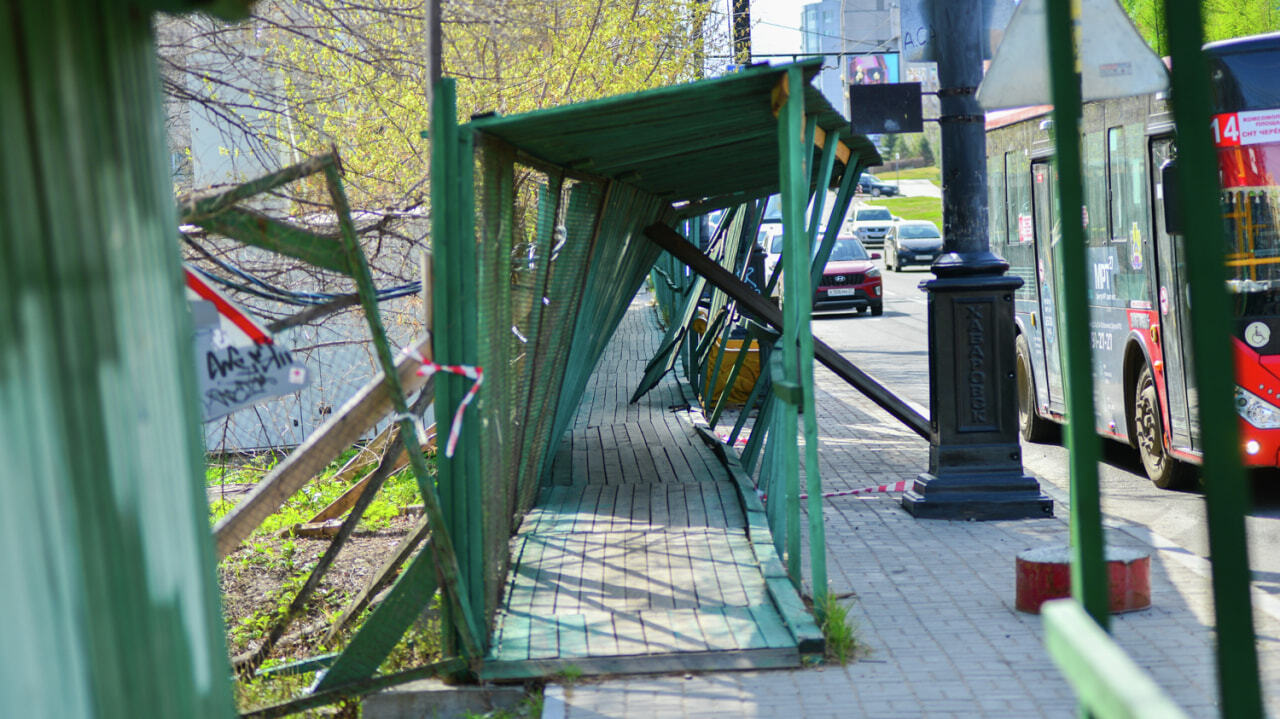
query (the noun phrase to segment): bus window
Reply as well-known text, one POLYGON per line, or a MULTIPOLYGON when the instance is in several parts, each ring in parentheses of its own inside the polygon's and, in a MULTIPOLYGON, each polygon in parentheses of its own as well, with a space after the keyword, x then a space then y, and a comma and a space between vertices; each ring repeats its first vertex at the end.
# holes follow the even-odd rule
POLYGON ((1007 152, 1005 156, 1005 168, 1007 207, 1006 219, 1009 230, 1009 244, 1031 244, 1033 237, 1033 222, 1031 206, 1031 190, 1028 161, 1025 152, 1007 152))
MULTIPOLYGON (((1005 204, 1005 184, 1003 158, 999 155, 988 157, 987 166, 988 192, 988 208, 1002 208, 1005 204)), ((1007 216, 1002 212, 989 213, 990 246, 1003 258, 1005 256, 1004 247, 1008 241, 1007 224, 1007 216)))
POLYGON ((1106 192, 1107 183, 1105 146, 1102 132, 1087 133, 1082 144, 1084 183, 1084 223, 1086 243, 1091 246, 1104 246, 1111 236, 1108 224, 1108 206, 1106 192))

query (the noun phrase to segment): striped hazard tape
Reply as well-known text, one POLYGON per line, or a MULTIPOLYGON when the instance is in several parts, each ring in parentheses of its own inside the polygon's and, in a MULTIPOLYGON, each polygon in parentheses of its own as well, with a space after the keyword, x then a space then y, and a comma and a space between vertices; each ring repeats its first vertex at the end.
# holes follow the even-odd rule
POLYGON ((444 365, 426 360, 422 354, 411 348, 406 348, 405 353, 420 364, 416 374, 420 376, 429 376, 442 372, 458 375, 473 380, 473 384, 460 402, 454 414, 446 447, 446 457, 452 458, 454 453, 460 432, 464 412, 476 395, 483 381, 483 368, 478 366, 458 365, 444 365))
MULTIPOLYGON (((826 498, 830 498, 863 494, 867 494, 891 492, 901 492, 906 491, 907 487, 912 482, 908 481, 900 481, 895 483, 842 491, 823 493, 821 497, 826 498)), ((757 494, 763 502, 767 499, 767 495, 757 488, 757 494)), ((801 493, 798 498, 802 500, 807 499, 809 495, 801 493)))

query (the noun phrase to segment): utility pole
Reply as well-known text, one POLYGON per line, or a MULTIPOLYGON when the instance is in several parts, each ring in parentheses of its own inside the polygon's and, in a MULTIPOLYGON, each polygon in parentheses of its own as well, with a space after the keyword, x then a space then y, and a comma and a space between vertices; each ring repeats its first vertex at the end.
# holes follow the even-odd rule
POLYGON ((1041 493, 1037 481, 1023 472, 1017 424, 1017 402, 1015 385, 1013 295, 1022 284, 1021 278, 1005 276, 1008 264, 990 252, 988 240, 985 116, 975 97, 983 72, 982 34, 984 29, 982 0, 925 0, 931 28, 946 30, 928 33, 938 63, 942 170, 944 255, 931 266, 936 278, 920 283, 928 295, 931 427, 929 471, 920 475, 901 503, 916 518, 965 519, 1008 519, 1052 516, 1052 500, 1041 493))
POLYGON ((733 44, 733 63, 739 65, 747 65, 751 63, 751 37, 749 0, 732 0, 731 25, 733 44))
POLYGON ((428 117, 431 117, 431 109, 433 105, 435 88, 441 77, 442 54, 441 49, 441 0, 427 0, 425 16, 427 81, 425 90, 428 108, 428 117))

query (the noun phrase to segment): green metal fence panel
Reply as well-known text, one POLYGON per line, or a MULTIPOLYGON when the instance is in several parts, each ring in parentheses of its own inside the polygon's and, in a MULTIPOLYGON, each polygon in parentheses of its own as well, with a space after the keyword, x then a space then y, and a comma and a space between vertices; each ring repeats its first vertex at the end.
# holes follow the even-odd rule
MULTIPOLYGON (((1241 466, 1238 421, 1233 405, 1234 367, 1231 336, 1232 314, 1225 289, 1226 273, 1223 242, 1186 242, 1195 378, 1200 400, 1200 423, 1205 449, 1203 464, 1217 634, 1218 681, 1224 717, 1263 717, 1250 588, 1251 577, 1245 520, 1250 504, 1250 488, 1241 466)), ((1221 237, 1220 193, 1212 191, 1218 174, 1210 133, 1209 66, 1202 51, 1201 11, 1198 3, 1169 3, 1166 8, 1173 68, 1171 91, 1179 154, 1177 176, 1186 237, 1221 237)))
POLYGON ((8 659, 0 676, 0 716, 93 717, 169 716, 226 718, 234 713, 203 486, 203 456, 194 370, 179 258, 149 17, 122 3, 17 0, 6 4, 0 30, 0 130, 6 147, 0 153, 0 442, 7 477, 0 517, 7 591, 0 593, 8 659))
MULTIPOLYGON (((1081 222, 1060 222, 1061 239, 1056 248, 1060 255, 1062 297, 1060 301, 1062 335, 1065 352, 1063 359, 1067 415, 1076 419, 1066 426, 1067 443, 1070 450, 1070 521, 1072 593, 1104 630, 1109 624, 1109 606, 1097 466, 1100 453, 1100 440, 1093 422, 1094 402, 1084 232, 1081 222)), ((1055 101, 1054 126, 1059 218, 1081 217, 1083 202, 1080 147, 1081 88, 1076 66, 1070 3, 1051 0, 1046 14, 1053 97, 1055 101)))
POLYGON ((1088 715, 1100 719, 1183 719, 1187 716, 1151 678, 1144 670, 1135 663, 1074 598, 1045 603, 1041 608, 1047 650, 1074 689, 1088 715))

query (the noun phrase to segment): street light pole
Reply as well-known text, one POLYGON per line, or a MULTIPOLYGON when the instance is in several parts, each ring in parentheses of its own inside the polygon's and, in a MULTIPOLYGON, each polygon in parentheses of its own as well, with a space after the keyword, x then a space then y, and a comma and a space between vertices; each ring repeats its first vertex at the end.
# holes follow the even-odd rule
POLYGON ((931 427, 929 471, 920 475, 902 500, 903 508, 917 518, 964 519, 1008 519, 1052 516, 1052 500, 1040 492, 1038 482, 1023 471, 1017 425, 1017 402, 1014 378, 1014 346, 1013 297, 1023 280, 1006 274, 1008 263, 990 252, 988 241, 985 116, 974 97, 983 73, 981 35, 983 28, 982 0, 941 0, 931 3, 931 27, 947 29, 929 34, 938 61, 942 168, 944 254, 931 266, 936 278, 920 283, 928 295, 931 427))

